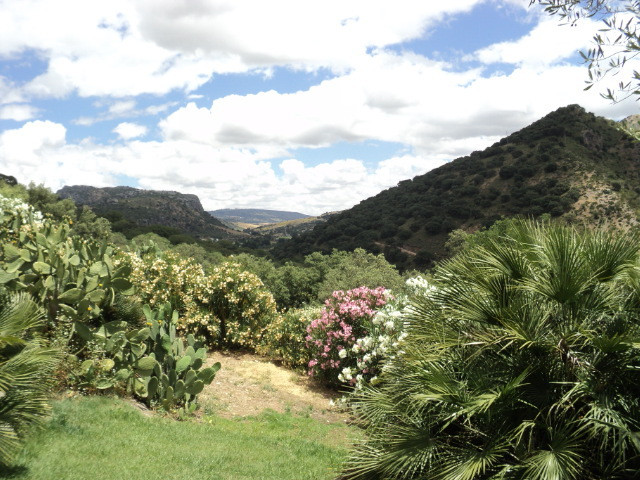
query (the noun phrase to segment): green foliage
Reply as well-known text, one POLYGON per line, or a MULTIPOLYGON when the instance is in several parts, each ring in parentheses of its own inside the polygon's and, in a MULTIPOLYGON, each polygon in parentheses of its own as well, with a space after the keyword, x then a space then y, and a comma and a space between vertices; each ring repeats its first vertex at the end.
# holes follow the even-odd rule
POLYGON ((373 288, 382 286, 389 290, 394 290, 402 287, 403 283, 402 278, 394 266, 387 261, 383 255, 375 255, 367 252, 363 249, 357 249, 352 252, 335 251, 330 255, 322 255, 318 253, 311 254, 305 259, 304 263, 321 272, 322 280, 318 287, 317 300, 322 301, 327 298, 336 290, 350 290, 362 286, 373 288))
POLYGON ((318 289, 323 273, 315 264, 309 264, 297 265, 289 262, 282 266, 276 266, 271 260, 247 254, 234 255, 233 260, 239 263, 247 270, 258 276, 265 286, 272 294, 280 311, 285 311, 291 308, 299 308, 316 301, 318 296, 318 289))
POLYGON ((28 198, 27 188, 20 184, 11 184, 4 181, 0 181, 0 196, 7 198, 17 199, 22 201, 27 202, 28 198))
POLYGON ((605 221, 621 225, 632 225, 635 221, 632 211, 640 211, 640 194, 630 188, 640 180, 635 141, 617 129, 613 122, 590 114, 577 105, 571 105, 557 110, 484 150, 452 161, 423 175, 417 176, 364 201, 350 209, 329 217, 325 223, 317 225, 313 231, 274 246, 274 256, 280 260, 299 259, 315 251, 326 253, 336 249, 350 251, 360 247, 373 254, 384 253, 386 260, 402 271, 413 268, 428 268, 436 260, 447 256, 447 234, 456 229, 471 231, 490 226, 497 218, 514 216, 539 217, 546 214, 573 220, 577 219, 596 225, 605 221), (599 209, 598 218, 587 210, 584 201, 601 203, 600 194, 614 182, 621 184, 615 211, 604 204, 599 209), (596 179, 599 184, 595 192, 587 186, 596 179))
POLYGON ((613 102, 617 102, 629 97, 640 95, 640 72, 634 68, 640 48, 640 34, 637 28, 638 19, 640 19, 640 4, 635 0, 623 0, 619 1, 605 0, 530 0, 530 4, 540 3, 550 15, 558 15, 566 22, 572 25, 584 18, 598 17, 602 22, 602 27, 593 38, 594 47, 580 53, 584 61, 588 66, 588 77, 586 90, 590 89, 595 83, 623 72, 626 76, 616 87, 608 88, 603 97, 613 102))
POLYGON ((548 223, 514 222, 501 237, 489 238, 436 268, 432 279, 435 289, 416 303, 412 314, 405 318, 409 334, 392 361, 387 364, 379 386, 365 389, 356 402, 356 410, 367 424, 367 439, 355 449, 343 479, 417 478, 460 479, 573 479, 634 478, 640 466, 638 432, 640 425, 640 327, 636 318, 640 301, 640 239, 634 234, 622 232, 584 231, 548 223))
POLYGON ((40 220, 36 212, 28 209, 16 209, 5 203, 0 224, 0 238, 4 243, 0 260, 0 284, 12 291, 28 291, 46 308, 49 326, 53 326, 61 317, 77 322, 84 322, 99 317, 103 307, 112 303, 117 292, 129 292, 132 286, 128 279, 130 269, 126 266, 118 268, 114 265, 114 249, 105 243, 83 240, 72 235, 70 226, 63 222, 59 223, 49 220, 40 220))
POLYGON ((281 315, 267 325, 261 343, 257 348, 257 352, 275 359, 292 368, 306 369, 311 356, 311 352, 306 344, 307 328, 312 321, 321 316, 321 306, 308 306, 303 308, 291 309, 281 315))
POLYGON ((108 220, 97 216, 88 206, 77 207, 71 199, 62 199, 56 194, 43 185, 36 185, 31 182, 25 190, 27 202, 36 210, 55 221, 68 223, 71 227, 72 234, 86 238, 92 238, 102 240, 107 239, 111 232, 111 226, 108 220))
POLYGON ((62 200, 54 193, 49 189, 43 185, 37 185, 31 182, 27 189, 28 203, 33 206, 35 210, 42 212, 43 214, 52 216, 56 220, 76 220, 76 207, 72 200, 68 199, 62 200))
POLYGON ((171 242, 167 239, 155 233, 146 233, 135 236, 131 240, 131 244, 134 250, 140 250, 146 247, 152 246, 158 251, 163 252, 169 250, 171 247, 171 242))
POLYGON ((88 328, 77 331, 84 341, 92 343, 92 358, 83 361, 80 366, 81 387, 89 387, 99 390, 124 388, 126 392, 144 399, 148 405, 160 405, 167 411, 181 408, 186 413, 193 413, 197 404, 197 396, 205 386, 211 383, 220 367, 219 362, 210 367, 202 368, 206 359, 206 349, 189 334, 186 342, 177 334, 178 312, 173 311, 170 304, 165 304, 153 310, 145 305, 143 309, 146 320, 146 326, 133 330, 126 322, 118 321, 108 322, 93 330, 88 328))
POLYGON ((37 333, 43 324, 44 315, 39 306, 26 293, 19 293, 2 299, 0 310, 0 465, 9 463, 13 458, 24 435, 30 427, 40 422, 49 411, 47 402, 49 379, 59 357, 58 352, 54 349, 47 347, 37 333))
POLYGON ((171 251, 176 254, 185 259, 191 259, 195 262, 201 265, 206 269, 211 267, 224 261, 224 256, 218 252, 208 252, 205 248, 200 245, 192 243, 182 243, 171 248, 171 251))

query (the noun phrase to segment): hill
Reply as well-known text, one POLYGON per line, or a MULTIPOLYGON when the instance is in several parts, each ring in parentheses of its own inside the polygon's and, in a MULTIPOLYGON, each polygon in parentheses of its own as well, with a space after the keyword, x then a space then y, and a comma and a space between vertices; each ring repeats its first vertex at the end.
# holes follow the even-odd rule
POLYGON ((220 209, 207 212, 216 218, 228 224, 230 223, 241 228, 254 228, 259 226, 279 223, 307 218, 311 216, 296 212, 258 209, 220 209))
POLYGON ((140 227, 153 227, 177 234, 186 234, 202 238, 221 239, 239 238, 245 235, 228 228, 220 221, 205 212, 197 196, 170 191, 143 190, 125 186, 99 188, 88 186, 65 186, 56 193, 62 198, 69 198, 79 205, 88 205, 96 213, 109 219, 112 223, 115 231, 131 232, 139 231, 140 227))
POLYGON ((253 231, 272 238, 276 240, 282 238, 289 238, 312 230, 317 225, 326 222, 327 219, 338 212, 329 212, 316 217, 311 216, 303 218, 285 221, 256 227, 253 231))
POLYGON ((361 247, 375 253, 383 252, 388 260, 402 268, 423 267, 446 255, 445 243, 450 232, 455 229, 474 231, 490 225, 499 218, 520 215, 536 217, 545 214, 575 222, 612 225, 626 227, 637 224, 640 211, 640 143, 619 129, 615 122, 595 116, 575 104, 559 109, 496 143, 483 151, 459 158, 427 173, 402 182, 328 219, 326 223, 316 225, 313 230, 288 241, 281 241, 274 248, 274 255, 279 258, 295 258, 313 251, 348 250, 361 247))

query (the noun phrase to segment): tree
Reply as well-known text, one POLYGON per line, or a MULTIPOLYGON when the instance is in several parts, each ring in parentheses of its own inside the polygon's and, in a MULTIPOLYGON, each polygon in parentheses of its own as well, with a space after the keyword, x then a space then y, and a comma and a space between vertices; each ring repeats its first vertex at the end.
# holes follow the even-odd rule
POLYGON ((593 37, 594 47, 586 52, 580 52, 588 68, 587 90, 606 77, 622 74, 622 78, 614 88, 607 87, 603 97, 613 102, 618 102, 632 96, 640 97, 640 73, 637 69, 629 66, 637 62, 640 51, 640 32, 637 28, 640 17, 640 1, 636 0, 530 0, 530 5, 539 4, 545 7, 545 11, 552 15, 559 15, 561 19, 572 25, 584 18, 596 18, 601 20, 605 26, 593 37))
POLYGON ((415 303, 412 313, 405 317, 408 335, 392 360, 388 362, 377 386, 365 388, 355 402, 355 410, 366 423, 366 438, 355 448, 342 479, 434 479, 445 480, 516 479, 559 480, 636 478, 640 467, 640 326, 637 321, 640 304, 640 237, 632 233, 599 231, 580 232, 567 226, 523 221, 504 235, 467 250, 435 268, 432 281, 434 289, 415 303))
MULTIPOLYGON (((327 298, 336 290, 348 290, 363 286, 374 288, 382 286, 393 291, 402 287, 402 279, 396 268, 386 260, 384 255, 374 255, 358 247, 352 252, 335 251, 324 260, 329 264, 323 279, 318 288, 318 299, 323 301, 327 298)), ((313 254, 306 258, 306 263, 310 264, 313 254)))

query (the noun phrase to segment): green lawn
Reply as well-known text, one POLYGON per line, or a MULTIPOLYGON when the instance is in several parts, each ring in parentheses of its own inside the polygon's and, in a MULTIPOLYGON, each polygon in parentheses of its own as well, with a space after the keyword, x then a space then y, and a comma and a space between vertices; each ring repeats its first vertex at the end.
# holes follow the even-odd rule
POLYGON ((252 419, 230 420, 206 415, 202 421, 178 421, 165 418, 144 416, 134 407, 120 400, 102 397, 88 397, 55 402, 52 417, 44 429, 31 435, 11 472, 0 472, 0 478, 43 480, 112 480, 169 480, 230 479, 317 480, 334 478, 347 453, 348 440, 358 434, 355 429, 342 425, 323 424, 313 419, 269 412, 252 419))

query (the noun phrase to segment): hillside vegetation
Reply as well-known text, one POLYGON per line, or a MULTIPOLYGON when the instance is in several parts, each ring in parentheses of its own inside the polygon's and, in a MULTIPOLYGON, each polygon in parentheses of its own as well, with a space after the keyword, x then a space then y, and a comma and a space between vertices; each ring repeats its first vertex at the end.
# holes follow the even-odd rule
POLYGON ((617 128, 615 123, 587 112, 576 104, 558 109, 523 129, 512 134, 484 150, 455 160, 423 175, 407 180, 332 217, 309 232, 275 246, 274 255, 280 258, 294 258, 314 251, 349 250, 360 247, 374 253, 384 252, 387 260, 401 268, 426 267, 447 254, 445 246, 449 233, 456 229, 474 231, 490 225, 498 219, 517 215, 537 217, 546 214, 573 222, 623 227, 637 224, 640 205, 640 145, 634 138, 617 128))
POLYGON ((87 186, 65 186, 56 193, 62 198, 69 198, 79 205, 87 205, 97 214, 110 220, 113 226, 113 230, 123 232, 130 237, 152 230, 155 226, 158 233, 187 234, 202 238, 227 239, 242 238, 243 234, 229 229, 220 221, 205 212, 197 196, 170 191, 143 190, 125 186, 99 188, 87 186))

